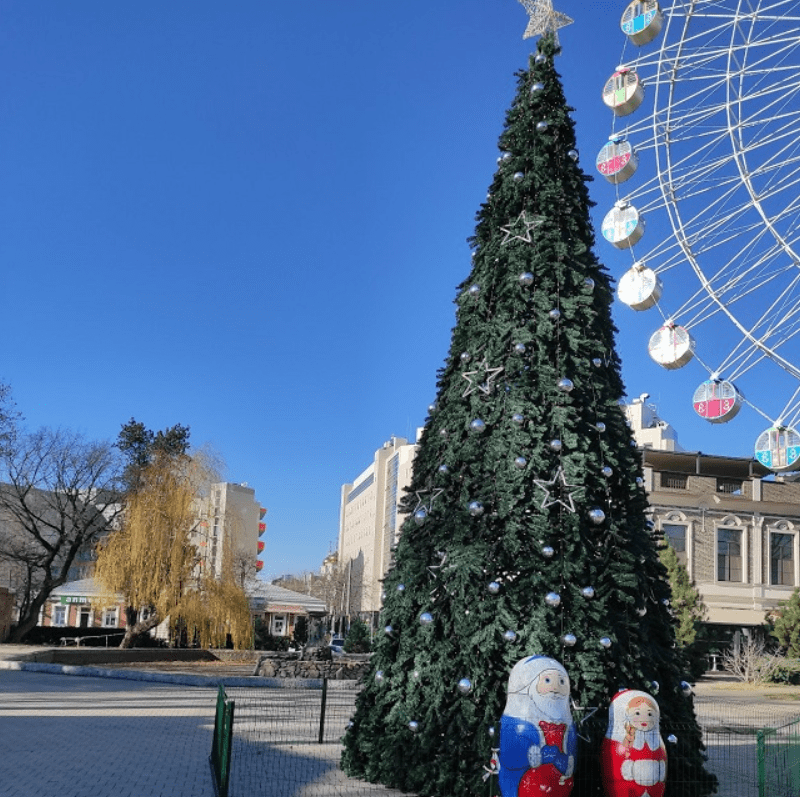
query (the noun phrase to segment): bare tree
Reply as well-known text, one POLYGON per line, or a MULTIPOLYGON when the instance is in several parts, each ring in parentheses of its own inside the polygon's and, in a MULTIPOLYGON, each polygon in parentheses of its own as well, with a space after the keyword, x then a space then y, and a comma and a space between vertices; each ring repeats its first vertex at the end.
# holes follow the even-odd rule
POLYGON ((769 651, 765 642, 761 636, 755 633, 740 637, 723 655, 722 660, 724 667, 742 681, 751 684, 763 683, 780 664, 783 657, 776 653, 769 651))
POLYGON ((10 637, 11 642, 19 641, 37 624, 40 611, 54 589, 67 581, 79 552, 92 550, 99 539, 112 527, 120 509, 118 486, 120 463, 118 454, 111 443, 88 441, 76 433, 44 429, 31 434, 15 434, 5 439, 0 452, 0 558, 6 560, 16 578, 18 622, 10 637))
POLYGON ((235 549, 231 555, 231 565, 235 580, 243 588, 256 578, 257 574, 257 559, 256 555, 243 549, 235 549))

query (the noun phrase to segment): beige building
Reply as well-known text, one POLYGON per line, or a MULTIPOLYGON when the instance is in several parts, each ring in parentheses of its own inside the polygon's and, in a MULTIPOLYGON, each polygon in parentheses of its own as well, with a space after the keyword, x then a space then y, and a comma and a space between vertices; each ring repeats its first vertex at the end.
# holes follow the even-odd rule
POLYGON ((345 597, 342 609, 345 615, 379 611, 381 607, 382 580, 389 567, 392 547, 397 543, 403 518, 399 511, 399 502, 411 480, 412 465, 417 446, 400 437, 393 437, 374 453, 373 461, 352 483, 343 485, 341 495, 338 553, 338 561, 342 570, 345 597))
POLYGON ((625 409, 633 431, 643 453, 645 486, 652 509, 652 521, 676 551, 695 583, 708 609, 708 623, 751 627, 762 624, 767 613, 789 598, 795 587, 800 586, 800 483, 772 473, 754 459, 725 457, 683 451, 671 426, 658 417, 655 407, 645 404, 646 394, 625 409))
POLYGON ((223 550, 228 546, 236 570, 251 576, 260 568, 257 557, 264 545, 258 541, 266 526, 261 521, 266 511, 255 499, 255 490, 246 484, 226 483, 222 482, 213 484, 207 498, 203 501, 199 510, 199 521, 196 537, 200 558, 200 570, 219 578, 222 572, 223 550))

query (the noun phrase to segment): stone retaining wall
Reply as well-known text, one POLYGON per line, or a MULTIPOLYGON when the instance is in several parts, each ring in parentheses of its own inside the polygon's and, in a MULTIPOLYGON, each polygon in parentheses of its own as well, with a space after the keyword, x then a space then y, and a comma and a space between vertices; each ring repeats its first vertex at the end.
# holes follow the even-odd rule
POLYGON ((330 661, 300 661, 296 657, 288 658, 271 654, 261 658, 254 674, 262 677, 277 678, 301 678, 305 679, 326 678, 330 680, 361 680, 369 667, 369 660, 348 660, 344 658, 337 658, 330 661))

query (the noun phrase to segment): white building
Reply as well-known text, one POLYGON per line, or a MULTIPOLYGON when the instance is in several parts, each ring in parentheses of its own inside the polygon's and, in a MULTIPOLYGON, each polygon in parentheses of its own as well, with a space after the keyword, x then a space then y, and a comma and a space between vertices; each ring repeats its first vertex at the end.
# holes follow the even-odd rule
POLYGON ((338 554, 338 561, 344 575, 345 597, 343 612, 346 616, 379 611, 381 607, 381 581, 389 567, 392 547, 397 543, 403 518, 399 510, 399 502, 411 480, 412 466, 417 446, 400 437, 393 437, 375 452, 372 463, 350 483, 343 485, 341 495, 338 554))

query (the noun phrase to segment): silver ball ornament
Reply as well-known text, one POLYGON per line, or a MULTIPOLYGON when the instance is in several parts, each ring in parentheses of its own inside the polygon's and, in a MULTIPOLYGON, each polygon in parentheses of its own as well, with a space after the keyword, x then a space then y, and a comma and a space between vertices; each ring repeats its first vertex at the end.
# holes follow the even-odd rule
POLYGON ((500 156, 499 155, 498 161, 502 162, 506 162, 512 158, 512 153, 511 153, 507 151, 503 151, 500 156))
POLYGON ((557 381, 557 388, 561 391, 567 393, 571 392, 574 388, 574 384, 571 380, 565 377, 563 377, 557 381))
POLYGON ((466 352, 462 352, 460 356, 460 360, 465 363, 469 362, 471 358, 471 354, 470 353, 465 351, 466 352))
POLYGON ((512 178, 515 182, 519 182, 523 180, 524 178, 524 173, 522 172, 515 172, 512 177, 512 178))
POLYGON ((565 646, 569 647, 573 647, 577 643, 577 639, 575 635, 570 633, 566 633, 562 638, 562 641, 565 646))
POLYGON ((463 678, 458 681, 457 687, 459 692, 463 695, 469 694, 472 690, 472 682, 467 678, 463 678))
POLYGON ((501 586, 497 581, 493 581, 488 584, 487 588, 490 594, 496 595, 500 592, 501 586))
POLYGON ((555 592, 549 592, 545 597, 545 601, 548 606, 555 608, 559 606, 561 602, 561 598, 559 594, 555 592))
POLYGON ((563 447, 563 442, 559 439, 554 439, 550 441, 549 445, 551 449, 556 452, 560 452, 563 447))
POLYGON ((520 284, 524 286, 529 286, 533 284, 534 280, 534 275, 529 272, 525 272, 520 275, 519 280, 520 284))
POLYGON ((521 413, 516 413, 512 415, 511 421, 516 425, 521 426, 524 422, 524 417, 521 413))
POLYGON ((647 613, 647 608, 645 607, 641 607, 637 609, 637 613, 640 617, 644 617, 647 613))
POLYGON ((479 295, 480 291, 480 286, 476 284, 472 284, 468 290, 469 295, 473 296, 474 297, 479 295))
POLYGON ((545 55, 541 53, 538 53, 535 57, 534 62, 536 65, 540 65, 545 64, 547 60, 545 55))
POLYGON ((398 592, 404 592, 405 588, 405 585, 401 583, 402 584, 398 584, 397 589, 398 592))
POLYGON ((540 132, 544 132, 548 129, 549 125, 547 121, 541 121, 536 124, 536 130, 540 132))
POLYGON ((587 586, 581 589, 581 593, 584 598, 590 599, 594 598, 595 594, 595 589, 591 586, 587 586))
POLYGON ((384 629, 385 634, 390 635, 392 634, 394 629, 391 625, 387 625, 384 629))
POLYGON ((612 640, 608 637, 605 636, 600 638, 599 643, 602 647, 606 649, 610 648, 612 644, 612 640))
POLYGON ((481 419, 475 419, 470 422, 470 429, 472 432, 481 433, 485 431, 486 427, 485 422, 481 419))
POLYGON ((382 670, 378 670, 375 674, 375 681, 378 683, 382 683, 384 679, 384 674, 382 670))
POLYGON ((555 552, 551 546, 542 546, 542 554, 545 558, 550 559, 554 556, 555 552))
POLYGON ((419 621, 422 626, 430 626, 433 622, 433 616, 428 612, 423 612, 419 617, 419 621))
POLYGON ((613 469, 609 466, 604 466, 601 470, 602 475, 607 478, 611 477, 613 474, 613 469))
POLYGON ((423 525, 427 519, 428 515, 426 510, 424 508, 417 510, 414 514, 414 521, 417 526, 423 525))
POLYGON ((417 721, 412 720, 408 723, 408 727, 411 732, 413 733, 417 733, 419 729, 419 725, 417 721))
POLYGON ((469 504, 468 508, 470 515, 474 517, 480 517, 484 512, 484 507, 481 501, 473 501, 469 504))
POLYGON ((680 689, 682 694, 687 697, 691 695, 693 690, 691 685, 686 681, 681 681, 680 685, 680 689))
POLYGON ((439 435, 444 438, 445 437, 447 437, 448 433, 447 429, 445 428, 443 428, 439 430, 439 435))
POLYGON ((595 427, 598 432, 602 433, 606 431, 606 424, 602 422, 595 423, 595 427))
POLYGON ((532 85, 531 90, 532 94, 540 92, 545 88, 544 84, 540 82, 537 82, 532 85))
POLYGON ((519 354, 523 354, 526 350, 526 347, 522 342, 515 344, 514 349, 515 353, 519 354))
POLYGON ((652 681, 651 681, 649 685, 650 689, 654 695, 658 693, 660 689, 660 685, 659 685, 658 681, 654 680, 652 681))
POLYGON ((595 286, 595 281, 591 278, 585 278, 584 283, 585 287, 589 289, 589 290, 593 290, 595 286))
POLYGON ((431 404, 428 406, 428 410, 429 414, 432 414, 437 411, 438 408, 436 404, 431 404))
POLYGON ((517 635, 515 631, 511 630, 506 630, 503 635, 504 640, 508 642, 512 642, 516 641, 517 635))
POLYGON ((604 521, 606 516, 602 509, 595 507, 590 509, 588 513, 589 519, 596 525, 600 525, 604 521))
POLYGON ((494 726, 490 726, 487 731, 489 736, 494 738, 496 731, 494 726))
POLYGON ((515 466, 519 469, 523 469, 527 466, 527 461, 525 457, 517 456, 514 461, 515 466))
POLYGON ((447 475, 449 472, 449 468, 447 464, 441 464, 438 468, 438 472, 443 475, 447 475))
POLYGON ((642 487, 644 484, 644 479, 641 477, 637 477, 635 481, 635 482, 638 487, 642 487))
POLYGON ((568 151, 568 155, 573 162, 577 162, 579 158, 579 153, 576 149, 572 149, 568 151))
POLYGON ((592 361, 593 365, 597 368, 599 368, 602 366, 602 362, 601 358, 593 358, 592 361))
POLYGON ((552 308, 548 314, 550 319, 554 321, 560 319, 561 315, 561 311, 557 308, 552 308))
POLYGON ((667 741, 671 744, 677 744, 678 740, 678 739, 674 734, 670 734, 667 738, 667 741))
POLYGON ((420 674, 419 670, 414 670, 412 674, 412 678, 415 680, 419 680, 420 678, 420 674))

